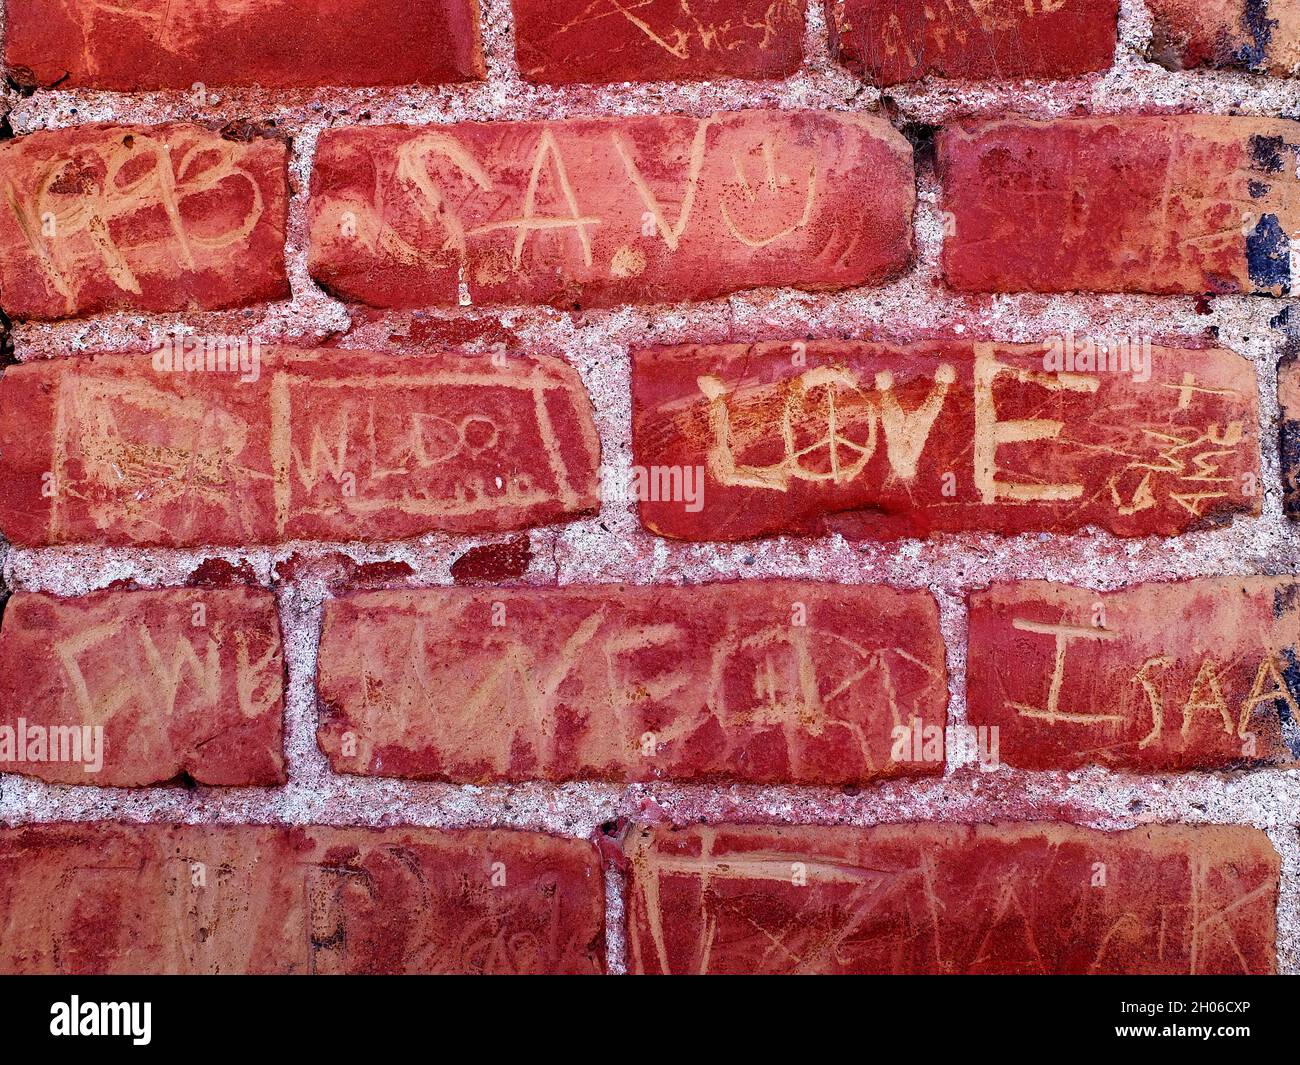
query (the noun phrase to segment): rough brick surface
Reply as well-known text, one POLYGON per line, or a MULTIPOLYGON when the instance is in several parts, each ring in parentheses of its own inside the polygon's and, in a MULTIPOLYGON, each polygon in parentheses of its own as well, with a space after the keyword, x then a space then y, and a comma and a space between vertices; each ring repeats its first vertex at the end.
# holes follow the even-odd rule
POLYGON ((1271 973, 1280 860, 1262 831, 1233 827, 1148 827, 1125 833, 1103 833, 1056 824, 976 826, 910 825, 869 828, 781 828, 729 826, 634 830, 627 843, 631 880, 627 920, 631 971, 649 973, 995 973, 1040 974, 1271 973))
POLYGON ((60 824, 0 830, 0 974, 529 973, 597 973, 603 971, 604 885, 594 847, 581 841, 520 832, 298 827, 60 824))
POLYGON ((1250 293, 1285 295, 1292 291, 1290 238, 1300 232, 1300 180, 1296 179, 1300 125, 1291 120, 1186 115, 1098 117, 1041 122, 1014 118, 948 125, 939 137, 938 160, 950 230, 942 257, 947 283, 964 290, 1061 292, 1076 291, 1211 294, 1250 293))
POLYGON ((1300 521, 1300 358, 1292 356, 1283 359, 1279 364, 1278 383, 1278 396, 1280 411, 1280 452, 1281 474, 1284 488, 1283 505, 1287 516, 1293 521, 1300 521))
POLYGON ((881 282, 902 273, 911 259, 914 192, 911 145, 883 120, 858 115, 760 110, 718 114, 706 119, 668 116, 335 129, 320 136, 310 202, 312 275, 342 298, 384 307, 461 304, 541 303, 573 308, 705 298, 763 285, 832 290, 881 282))
POLYGON ((288 202, 287 145, 282 139, 257 136, 243 142, 192 124, 149 126, 92 125, 32 134, 0 145, 0 185, 7 208, 0 213, 0 307, 13 318, 56 319, 116 310, 163 311, 215 309, 277 299, 289 295, 283 252, 288 202))
POLYGON ((798 69, 803 57, 804 0, 641 0, 632 4, 609 0, 512 0, 517 56, 522 75, 530 81, 553 84, 672 80, 700 80, 727 77, 758 79, 787 77, 798 69))
POLYGON ((553 357, 495 359, 441 355, 404 357, 348 350, 314 352, 267 348, 254 374, 225 371, 169 371, 155 369, 155 356, 110 356, 11 367, 0 381, 0 527, 12 542, 169 545, 269 543, 295 539, 399 539, 433 531, 499 531, 564 520, 596 509, 599 448, 589 400, 574 369, 553 357))
POLYGON ((1154 20, 1149 57, 1172 70, 1207 67, 1237 69, 1286 77, 1300 73, 1300 0, 1145 0, 1154 20))
POLYGON ((134 0, 123 7, 92 0, 9 0, 5 59, 16 82, 27 87, 94 88, 128 91, 256 84, 269 88, 329 85, 391 85, 459 81, 483 77, 476 0, 243 0, 134 0))
POLYGON ((19 592, 7 602, 0 630, 0 770, 82 785, 137 786, 166 782, 182 776, 207 785, 274 785, 285 783, 282 742, 284 665, 275 599, 269 592, 246 589, 214 590, 171 589, 156 591, 102 592, 72 600, 19 592))
POLYGON ((877 84, 888 86, 933 76, 970 79, 1063 78, 1109 68, 1115 53, 1119 0, 851 0, 826 0, 832 54, 846 65, 877 84))
POLYGON ((1008 764, 1037 769, 1071 768, 1092 763, 1139 771, 1237 768, 1267 764, 1297 764, 1300 750, 1300 583, 1287 578, 1209 578, 1170 584, 1148 584, 1109 593, 1041 582, 998 585, 970 596, 967 717, 974 726, 998 726, 1000 758, 1008 764))
POLYGON ((370 592, 332 601, 326 607, 319 662, 320 742, 337 771, 458 781, 602 779, 624 781, 667 779, 841 785, 942 770, 942 742, 927 762, 922 744, 909 745, 900 761, 894 761, 895 738, 945 726, 946 670, 936 604, 928 593, 790 582, 751 582, 680 588, 588 587, 370 592))
MULTIPOLYGON (((779 533, 896 537, 965 529, 1066 531, 1092 524, 1123 536, 1174 534, 1259 507, 1257 384, 1250 363, 1223 350, 1181 351, 1152 347, 1143 372, 1046 370, 1053 350, 1067 357, 1067 337, 1057 345, 1001 345, 939 341, 899 346, 835 341, 651 348, 633 353, 634 462, 647 471, 698 470, 704 484, 698 506, 680 496, 640 499, 641 519, 653 533, 691 540, 737 540, 779 533)), ((1075 367, 1085 366, 1085 347, 1071 340, 1075 367)), ((1123 366, 1116 346, 1105 365, 1123 366)))

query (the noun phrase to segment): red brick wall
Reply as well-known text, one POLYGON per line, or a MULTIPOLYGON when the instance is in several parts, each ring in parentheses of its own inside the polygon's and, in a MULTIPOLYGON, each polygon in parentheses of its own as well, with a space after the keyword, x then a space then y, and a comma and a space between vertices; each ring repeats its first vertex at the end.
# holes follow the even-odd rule
POLYGON ((789 971, 1300 971, 1300 533, 1300 325, 1291 242, 1300 239, 1300 2, 1215 3, 1213 40, 1183 2, 1087 0, 1007 3, 724 0, 586 18, 587 3, 374 0, 318 23, 305 0, 257 3, 226 25, 203 20, 204 0, 140 3, 134 22, 77 0, 6 0, 0 275, 7 361, 0 383, 0 524, 7 605, 0 623, 0 913, 0 971, 789 971))

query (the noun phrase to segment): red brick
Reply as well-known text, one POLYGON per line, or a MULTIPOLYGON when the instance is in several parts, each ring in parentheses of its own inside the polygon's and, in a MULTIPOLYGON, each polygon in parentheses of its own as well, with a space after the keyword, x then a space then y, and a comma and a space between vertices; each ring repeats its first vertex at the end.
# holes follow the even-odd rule
POLYGON ((7 315, 22 319, 55 319, 126 310, 157 312, 217 309, 288 297, 290 291, 283 257, 288 199, 287 146, 283 140, 258 136, 241 142, 192 124, 153 126, 92 125, 32 134, 0 145, 0 182, 8 209, 0 216, 0 300, 7 315))
POLYGON ((919 80, 929 76, 970 79, 1063 78, 1110 68, 1115 53, 1119 0, 850 0, 826 0, 832 54, 841 62, 878 85, 887 86, 919 80))
POLYGON ((256 373, 157 370, 149 355, 51 361, 10 367, 0 381, 0 527, 12 542, 29 545, 81 542, 173 546, 272 543, 296 539, 399 539, 431 532, 495 532, 566 520, 598 508, 599 445, 589 400, 574 369, 550 357, 493 360, 440 354, 404 357, 351 350, 265 349, 256 373))
POLYGON ((603 969, 604 885, 595 849, 583 841, 512 831, 439 832, 431 829, 91 824, 34 825, 0 832, 0 974, 600 973, 603 969))
POLYGON ((1300 762, 1300 582, 1277 578, 1216 578, 1147 585, 1106 593, 1043 582, 998 585, 970 596, 970 646, 968 658, 968 719, 972 725, 998 727, 1000 759, 1011 765, 1034 769, 1066 769, 1092 764, 1142 771, 1220 769, 1300 762))
POLYGON ((1205 67, 1238 69, 1284 77, 1300 74, 1300 0, 1146 0, 1152 16, 1153 31, 1149 57, 1172 70, 1205 67))
POLYGON ((16 593, 7 603, 0 632, 0 771, 21 773, 63 783, 126 786, 150 785, 183 776, 205 785, 277 785, 285 781, 282 745, 284 666, 276 602, 269 592, 240 588, 220 591, 181 589, 105 592, 67 600, 43 594, 16 593), (48 760, 73 754, 79 761, 48 760))
POLYGON ((513 0, 517 59, 525 80, 550 84, 594 83, 624 81, 684 81, 731 77, 759 79, 785 77, 798 71, 803 57, 805 0, 690 0, 642 0, 628 5, 613 0, 513 0))
POLYGON ((596 779, 622 782, 659 780, 856 785, 880 778, 942 772, 947 695, 946 667, 935 602, 927 592, 787 582, 747 582, 686 587, 586 587, 370 592, 327 602, 319 659, 320 743, 336 771, 461 782, 596 779), (894 761, 896 739, 938 736, 930 760, 922 743, 894 761))
POLYGON ((1294 355, 1281 360, 1278 373, 1278 397, 1281 416, 1279 431, 1281 470, 1284 488, 1283 505, 1287 517, 1294 521, 1300 521, 1300 358, 1294 355))
MULTIPOLYGON (((1143 374, 1115 372, 1047 372, 1045 358, 1066 352, 1068 336, 1053 346, 926 341, 906 346, 835 341, 646 348, 633 354, 633 462, 657 484, 666 471, 698 470, 704 490, 692 505, 683 493, 643 492, 639 508, 644 525, 657 534, 691 540, 738 540, 781 533, 887 538, 966 530, 1063 532, 1093 525, 1122 536, 1172 535, 1243 512, 1259 512, 1258 390, 1252 365, 1228 351, 1152 348, 1143 374)), ((1085 338, 1073 339, 1076 360, 1087 352, 1085 338)))
POLYGON ((268 89, 333 85, 358 86, 454 82, 484 77, 476 0, 329 0, 254 0, 238 4, 214 0, 135 0, 121 7, 90 0, 9 0, 6 54, 10 75, 27 87, 89 88, 128 91, 256 84, 268 89))
POLYGON ((408 308, 428 305, 548 303, 567 308, 708 298, 762 285, 831 290, 878 283, 896 277, 911 262, 914 191, 911 145, 882 119, 846 114, 758 110, 718 114, 706 119, 666 116, 452 124, 438 127, 380 126, 328 130, 320 137, 311 193, 311 273, 324 287, 345 299, 382 307, 408 308))
POLYGON ((629 969, 635 973, 998 974, 1129 974, 1272 973, 1275 968, 1275 919, 1280 862, 1265 833, 1244 827, 1150 827, 1110 834, 1050 822, 970 827, 936 824, 848 828, 726 826, 635 830, 627 843, 632 875, 627 910, 629 969))
POLYGON ((1183 115, 1080 118, 1045 122, 1017 119, 959 123, 940 134, 937 156, 949 231, 942 263, 948 284, 965 291, 1084 291, 1168 294, 1288 294, 1291 290, 1290 237, 1300 233, 1300 182, 1296 175, 1300 127, 1292 120, 1183 115))

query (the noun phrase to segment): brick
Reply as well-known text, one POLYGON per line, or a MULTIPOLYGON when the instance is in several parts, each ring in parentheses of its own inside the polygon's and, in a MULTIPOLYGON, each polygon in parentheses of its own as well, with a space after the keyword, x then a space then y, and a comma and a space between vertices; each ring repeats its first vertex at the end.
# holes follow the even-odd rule
POLYGON ((998 727, 1000 758, 1010 765, 1033 769, 1068 769, 1093 764, 1138 771, 1247 768, 1300 762, 1300 581, 1275 578, 1212 578, 1102 592, 1043 582, 1000 584, 970 595, 970 641, 968 659, 968 719, 972 725, 998 727))
POLYGON ((1164 294, 1287 294, 1291 293, 1290 235, 1300 234, 1300 181, 1296 175, 1300 127, 1293 120, 1184 115, 1070 119, 1045 122, 1018 119, 958 123, 939 134, 938 159, 948 231, 943 252, 943 270, 950 286, 968 291, 1117 292, 1164 294))
POLYGON ((0 831, 0 974, 177 974, 598 973, 603 971, 604 885, 595 848, 583 841, 512 831, 439 832, 432 829, 93 824, 48 824, 0 831))
POLYGON ((33 134, 0 144, 0 179, 8 209, 0 214, 0 301, 6 314, 18 319, 58 319, 115 311, 165 312, 219 309, 287 297, 290 291, 283 258, 288 200, 287 145, 283 140, 257 136, 242 142, 188 123, 153 126, 93 125, 33 134))
POLYGON ((927 592, 777 581, 670 587, 605 586, 510 589, 439 589, 364 593, 327 602, 319 657, 320 743, 335 771, 460 782, 596 779, 623 782, 660 779, 857 786, 880 778, 942 772, 947 695, 946 666, 936 603, 927 592), (916 733, 923 743, 895 747, 916 733))
POLYGON ((964 79, 1065 78, 1110 68, 1116 47, 1119 0, 924 0, 826 0, 832 54, 843 64, 878 85, 889 86, 933 76, 964 79))
POLYGON ((1064 532, 1092 525, 1122 536, 1173 535, 1242 513, 1259 513, 1258 392, 1252 365, 1228 351, 1148 348, 1142 338, 1110 338, 1105 370, 1094 369, 1099 339, 1065 336, 1034 346, 928 340, 906 346, 836 341, 689 346, 643 349, 633 353, 633 460, 654 490, 639 492, 641 521, 654 533, 681 539, 732 541, 777 534, 888 538, 967 530, 1064 532), (703 483, 694 493, 673 490, 673 476, 703 483))
POLYGON ((529 81, 550 84, 596 83, 626 81, 686 81, 730 77, 757 79, 786 77, 798 71, 803 57, 805 0, 694 0, 688 5, 676 0, 642 0, 634 5, 586 0, 512 0, 515 20, 516 53, 522 75, 529 81))
POLYGON ((68 600, 42 594, 16 593, 7 603, 0 629, 0 772, 17 772, 55 782, 132 787, 186 778, 203 785, 269 786, 285 783, 282 730, 285 673, 278 616, 271 592, 234 587, 228 590, 108 591, 68 600))
POLYGON ((634 830, 626 844, 632 874, 627 912, 629 969, 635 973, 994 974, 1146 974, 1273 973, 1280 860, 1263 832, 1243 827, 1149 827, 1113 834, 1049 823, 968 826, 924 824, 853 828, 727 826, 634 830))
POLYGON ((10 75, 23 87, 89 88, 125 91, 259 85, 267 89, 337 85, 354 86, 443 83, 483 78, 484 68, 479 39, 479 18, 476 0, 330 0, 326 11, 318 0, 281 0, 231 4, 217 0, 137 0, 121 8, 91 0, 9 0, 6 57, 10 75))
POLYGON ((1278 373, 1278 396, 1281 415, 1280 424, 1280 464, 1284 490, 1283 502, 1284 512, 1291 521, 1300 521, 1300 358, 1294 355, 1281 360, 1278 373))
POLYGON ((1300 72, 1300 0, 1146 0, 1152 16, 1152 38, 1148 57, 1172 70, 1209 67, 1242 70, 1288 78, 1300 72))
MULTIPOLYGON (((599 445, 589 400, 574 369, 550 357, 494 360, 437 354, 403 357, 351 350, 302 351, 258 348, 245 342, 241 356, 252 372, 167 370, 162 353, 32 363, 8 368, 0 382, 0 528, 12 542, 30 546, 66 543, 179 546, 272 543, 298 539, 400 539, 432 532, 497 532, 570 519, 598 508, 599 445)), ((187 347, 186 359, 196 352, 210 365, 230 356, 215 346, 187 347)))
POLYGON ((879 283, 899 275, 911 262, 914 185, 911 145, 882 119, 848 114, 756 110, 716 114, 706 119, 664 116, 349 128, 324 131, 319 141, 310 202, 310 269, 317 281, 343 299, 384 307, 469 304, 552 304, 566 309, 708 298, 762 285, 831 290, 879 283))

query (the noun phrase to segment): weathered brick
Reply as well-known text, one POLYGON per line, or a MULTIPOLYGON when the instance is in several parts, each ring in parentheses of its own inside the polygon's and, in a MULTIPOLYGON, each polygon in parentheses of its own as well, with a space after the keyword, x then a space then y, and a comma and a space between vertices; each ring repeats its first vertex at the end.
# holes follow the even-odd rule
POLYGON ((827 290, 879 283, 900 274, 910 262, 915 194, 911 147, 882 119, 848 114, 754 110, 717 114, 705 119, 665 116, 328 129, 319 140, 310 202, 312 275, 341 298, 383 307, 468 304, 547 303, 567 308, 708 298, 763 285, 827 290))
POLYGON ((247 4, 218 0, 138 0, 121 7, 90 0, 9 0, 6 53, 9 72, 19 84, 30 87, 89 88, 128 91, 258 85, 268 89, 337 85, 429 84, 482 78, 484 72, 476 0, 331 0, 326 7, 317 0, 258 0, 247 4))
POLYGON ((939 134, 938 157, 948 229, 942 263, 948 284, 963 290, 1063 292, 1075 290, 1164 294, 1288 294, 1292 290, 1290 237, 1300 233, 1299 126, 1294 120, 1185 115, 1080 118, 1042 122, 1015 118, 988 122, 960 122, 939 134))
POLYGON ((600 973, 603 969, 604 886, 595 848, 583 841, 512 831, 439 832, 432 829, 92 824, 49 824, 0 831, 0 974, 600 973))
POLYGON ((1257 387, 1251 363, 1225 350, 1171 350, 1113 337, 1101 371, 1084 361, 1101 339, 1063 337, 1038 346, 932 341, 903 346, 835 341, 651 348, 633 354, 633 442, 635 466, 655 485, 692 475, 703 483, 693 502, 671 489, 639 493, 642 522, 656 534, 691 540, 738 540, 780 533, 888 538, 965 530, 1062 532, 1093 525, 1122 536, 1170 535, 1260 508, 1257 387))
POLYGON ((1233 577, 1144 585, 1108 593, 1043 582, 1004 583, 970 595, 967 716, 973 726, 997 726, 1001 761, 1030 769, 1065 769, 1092 764, 1143 771, 1235 768, 1300 762, 1300 582, 1291 579, 1233 577))
POLYGON ((854 0, 826 0, 832 55, 857 73, 884 87, 932 76, 969 79, 1064 78, 1109 68, 1115 54, 1119 0, 854 0))
POLYGON ((441 589, 363 593, 327 602, 319 660, 320 742, 336 771, 464 782, 593 779, 618 781, 689 780, 855 785, 884 777, 942 772, 947 695, 946 667, 936 604, 927 592, 778 581, 667 587, 602 586, 516 589, 441 589), (895 762, 895 742, 913 735, 940 736, 932 751, 910 743, 895 762))
POLYGON ((970 827, 934 824, 847 828, 725 826, 634 830, 626 845, 632 873, 627 911, 629 968, 636 973, 861 973, 872 974, 985 973, 1042 974, 1273 973, 1279 858, 1263 832, 1242 827, 1150 827, 1110 834, 1048 822, 970 827))
POLYGON ((1145 0, 1152 15, 1153 31, 1148 57, 1173 70, 1206 67, 1238 69, 1284 77, 1300 74, 1300 0, 1145 0))
POLYGON ((19 319, 54 319, 125 310, 155 312, 219 309, 289 296, 284 254, 288 195, 287 144, 281 139, 257 136, 242 142, 188 123, 154 126, 92 125, 32 134, 0 144, 0 182, 8 208, 0 216, 0 301, 6 314, 19 319))
POLYGON ((0 381, 0 528, 12 542, 29 545, 81 542, 173 546, 268 543, 296 539, 400 539, 433 531, 494 532, 565 520, 598 508, 599 445, 589 399, 574 369, 550 357, 495 359, 443 355, 401 357, 351 350, 267 349, 254 361, 252 372, 157 370, 158 354, 50 361, 10 367, 0 381))
POLYGON ((797 71, 802 61, 805 0, 692 0, 689 5, 677 0, 641 0, 633 5, 587 0, 512 0, 515 22, 516 52, 522 74, 529 81, 552 84, 595 83, 623 81, 680 81, 732 77, 758 79, 783 78, 797 71))
POLYGON ((1280 423, 1280 464, 1284 488, 1283 505, 1286 515, 1293 521, 1300 521, 1300 357, 1290 356, 1280 361, 1278 375, 1278 397, 1281 416, 1280 423))
POLYGON ((236 588, 227 590, 108 591, 73 599, 17 592, 7 604, 0 629, 0 771, 21 773, 57 782, 114 786, 142 786, 184 777, 205 785, 273 785, 285 782, 282 743, 284 666, 275 598, 267 591, 236 588))

